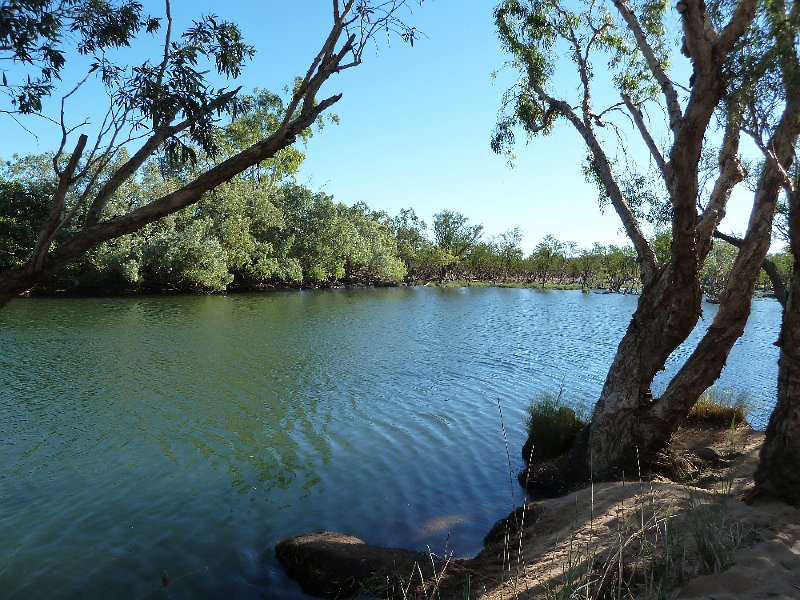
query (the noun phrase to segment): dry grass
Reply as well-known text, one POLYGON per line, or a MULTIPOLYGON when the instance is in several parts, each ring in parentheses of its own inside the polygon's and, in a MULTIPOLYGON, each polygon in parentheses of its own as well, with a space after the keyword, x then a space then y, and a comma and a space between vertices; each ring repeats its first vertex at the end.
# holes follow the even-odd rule
POLYGON ((732 395, 734 394, 719 391, 714 388, 710 388, 701 396, 688 415, 687 421, 691 423, 726 426, 737 426, 745 421, 748 411, 748 398, 746 394, 732 395))

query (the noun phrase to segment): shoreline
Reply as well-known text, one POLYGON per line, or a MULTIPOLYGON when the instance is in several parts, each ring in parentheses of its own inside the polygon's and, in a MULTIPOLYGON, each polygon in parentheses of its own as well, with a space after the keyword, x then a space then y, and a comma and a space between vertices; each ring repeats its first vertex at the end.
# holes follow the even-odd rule
POLYGON ((345 534, 323 532, 286 539, 275 546, 278 559, 307 593, 329 597, 368 595, 407 598, 477 598, 482 599, 571 597, 582 588, 581 597, 594 597, 602 592, 621 591, 624 597, 730 598, 759 597, 797 598, 800 594, 800 509, 776 502, 746 503, 764 434, 744 425, 734 430, 720 426, 687 425, 678 432, 670 454, 688 478, 678 482, 660 476, 632 481, 595 483, 554 499, 529 502, 496 523, 484 540, 484 548, 474 558, 462 559, 374 546, 345 534))
MULTIPOLYGON (((157 288, 135 289, 128 288, 110 289, 73 289, 37 290, 22 293, 16 298, 43 298, 48 299, 156 297, 204 296, 214 296, 260 294, 300 291, 320 291, 350 289, 372 289, 425 287, 430 288, 477 288, 526 289, 546 291, 581 291, 588 294, 605 294, 638 295, 640 291, 633 289, 614 290, 605 288, 585 288, 578 284, 569 283, 561 284, 547 284, 513 281, 454 280, 441 282, 435 281, 402 283, 398 284, 367 282, 340 282, 329 284, 287 285, 263 285, 233 288, 219 292, 207 292, 167 288, 157 288)), ((753 295, 752 299, 775 299, 773 292, 756 290, 753 295)), ((716 304, 715 299, 703 298, 706 303, 716 304)))

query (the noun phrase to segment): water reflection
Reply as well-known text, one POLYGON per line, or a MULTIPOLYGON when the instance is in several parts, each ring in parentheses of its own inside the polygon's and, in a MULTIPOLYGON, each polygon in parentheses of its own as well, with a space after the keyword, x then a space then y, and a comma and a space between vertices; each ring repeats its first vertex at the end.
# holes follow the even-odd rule
MULTIPOLYGON (((474 553, 492 522, 512 509, 521 492, 510 482, 498 402, 501 406, 514 469, 520 468, 526 404, 535 392, 565 389, 574 403, 591 407, 637 299, 632 297, 501 289, 398 289, 285 293, 245 296, 16 301, 0 313, 0 450, 4 468, 0 473, 0 597, 51 597, 136 597, 157 587, 164 568, 174 575, 193 573, 171 588, 171 597, 301 597, 274 566, 271 547, 280 538, 308 531, 334 528, 379 543, 442 551, 445 544, 459 555, 474 553)), ((720 383, 725 388, 750 390, 756 398, 755 423, 764 422, 773 401, 779 307, 772 301, 755 302, 745 338, 736 344, 720 383)), ((680 348, 670 360, 667 377, 691 349, 680 348)), ((707 306, 705 318, 709 323, 717 307, 707 306)))

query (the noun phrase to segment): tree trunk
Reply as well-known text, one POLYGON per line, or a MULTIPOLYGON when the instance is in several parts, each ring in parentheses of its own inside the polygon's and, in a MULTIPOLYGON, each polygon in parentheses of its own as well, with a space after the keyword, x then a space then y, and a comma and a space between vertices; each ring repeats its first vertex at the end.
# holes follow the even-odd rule
MULTIPOLYGON (((778 345, 780 349, 777 404, 770 418, 766 433, 766 438, 760 454, 760 461, 755 474, 756 489, 759 493, 774 497, 794 505, 800 505, 800 274, 796 268, 792 278, 778 345)), ((795 261, 800 257, 799 251, 795 256, 795 261)), ((794 220, 800 220, 800 215, 796 215, 794 220)))
MULTIPOLYGON (((621 470, 653 462, 680 426, 699 397, 719 376, 735 341, 741 336, 750 313, 751 300, 760 270, 769 247, 774 213, 784 176, 793 163, 795 146, 799 133, 800 98, 793 98, 787 106, 770 144, 774 151, 773 159, 765 164, 760 178, 746 235, 743 239, 718 311, 712 324, 694 351, 657 401, 650 402, 649 386, 658 369, 662 368, 668 356, 688 335, 699 317, 700 299, 684 287, 675 286, 670 311, 672 318, 665 319, 657 312, 666 300, 667 290, 651 290, 653 299, 646 302, 644 296, 617 354, 592 419, 590 443, 592 469, 601 477, 622 475, 621 470), (606 408, 610 398, 611 409, 606 408)), ((800 328, 793 343, 785 346, 790 349, 800 349, 800 328)))
POLYGON ((618 477, 635 472, 639 457, 636 450, 641 446, 640 416, 652 403, 651 384, 658 371, 662 370, 669 355, 685 340, 699 319, 701 303, 699 281, 689 288, 676 285, 669 265, 660 270, 652 284, 645 286, 636 311, 619 346, 592 417, 587 458, 594 476, 598 478, 618 477))
POLYGON ((789 242, 795 265, 789 287, 788 296, 784 310, 781 332, 777 344, 780 349, 777 395, 777 404, 770 418, 755 477, 757 493, 776 497, 791 504, 800 505, 800 271, 800 191, 795 180, 795 187, 789 195, 789 242))
MULTIPOLYGON (((786 306, 787 294, 786 285, 775 263, 767 258, 765 258, 761 266, 770 280, 775 298, 781 305, 784 309, 786 306)), ((713 236, 741 249, 743 240, 734 236, 725 234, 715 229, 713 236)))

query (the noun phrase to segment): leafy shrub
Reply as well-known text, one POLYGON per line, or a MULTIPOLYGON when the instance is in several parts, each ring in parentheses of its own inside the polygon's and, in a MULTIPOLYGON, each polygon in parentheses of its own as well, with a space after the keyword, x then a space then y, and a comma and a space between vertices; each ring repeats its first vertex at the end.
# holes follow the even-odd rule
POLYGON ((571 408, 564 406, 560 395, 542 394, 533 399, 529 412, 528 425, 528 437, 523 449, 523 458, 529 463, 547 460, 558 457, 570 449, 577 434, 587 423, 571 408))

